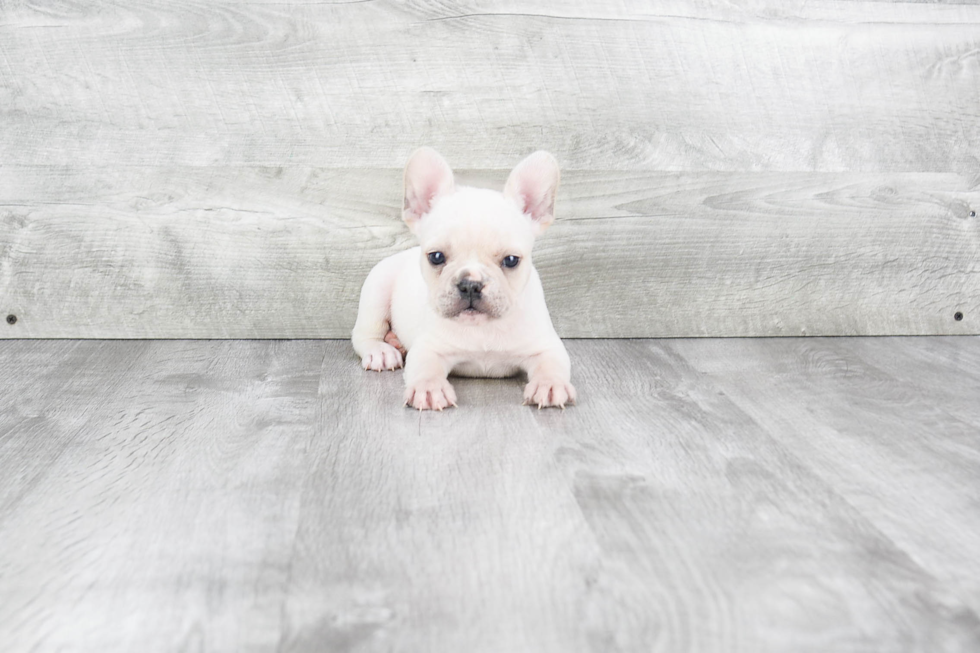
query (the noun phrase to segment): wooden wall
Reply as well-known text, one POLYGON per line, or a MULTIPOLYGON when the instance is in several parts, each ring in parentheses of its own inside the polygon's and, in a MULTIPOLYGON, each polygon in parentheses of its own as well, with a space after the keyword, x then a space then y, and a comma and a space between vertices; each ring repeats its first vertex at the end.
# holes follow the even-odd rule
POLYGON ((980 7, 973 1, 932 3, 852 0, 579 1, 351 2, 175 0, 3 0, 0 8, 0 337, 348 337, 361 281, 377 260, 413 243, 399 219, 401 168, 412 149, 425 143, 440 149, 464 180, 499 185, 519 158, 538 148, 552 151, 564 168, 556 225, 538 242, 536 257, 557 328, 565 337, 717 336, 980 333, 980 7))

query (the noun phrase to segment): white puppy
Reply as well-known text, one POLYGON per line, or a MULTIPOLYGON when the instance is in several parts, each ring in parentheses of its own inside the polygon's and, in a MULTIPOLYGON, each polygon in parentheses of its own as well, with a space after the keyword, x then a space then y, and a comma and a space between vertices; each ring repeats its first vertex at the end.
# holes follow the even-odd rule
POLYGON ((570 381, 570 359, 550 320, 540 280, 531 260, 533 239, 552 223, 559 172, 557 161, 547 152, 539 151, 526 158, 511 173, 502 192, 455 185, 453 173, 443 157, 431 148, 420 148, 410 157, 405 172, 404 220, 421 245, 382 260, 372 269, 363 285, 352 343, 365 369, 380 371, 402 367, 402 353, 407 350, 404 403, 418 409, 440 409, 456 405, 455 391, 447 379, 450 373, 466 376, 503 377, 525 371, 529 381, 524 392, 525 404, 563 407, 576 396, 570 381))

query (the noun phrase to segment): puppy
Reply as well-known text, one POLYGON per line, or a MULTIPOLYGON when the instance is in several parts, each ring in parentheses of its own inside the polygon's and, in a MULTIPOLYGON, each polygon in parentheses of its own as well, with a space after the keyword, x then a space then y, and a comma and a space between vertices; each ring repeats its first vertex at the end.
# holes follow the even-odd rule
POLYGON ((453 172, 443 157, 431 148, 421 148, 411 155, 405 170, 404 220, 421 245, 386 258, 373 268, 363 285, 351 342, 365 369, 379 371, 400 368, 406 351, 404 404, 422 410, 456 406, 456 395, 447 375, 506 378, 523 370, 529 379, 524 391, 524 404, 562 407, 577 395, 570 381, 570 359, 552 324, 538 274, 532 264, 533 240, 552 223, 560 169, 553 155, 539 150, 522 161, 511 173, 502 192, 455 185, 453 172))

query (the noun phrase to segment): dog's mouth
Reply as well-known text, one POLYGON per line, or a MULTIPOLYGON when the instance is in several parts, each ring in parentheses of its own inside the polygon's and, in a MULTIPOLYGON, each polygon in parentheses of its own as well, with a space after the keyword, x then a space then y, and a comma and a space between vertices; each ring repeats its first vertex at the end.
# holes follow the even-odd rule
POLYGON ((479 307, 475 305, 469 305, 461 308, 454 317, 458 319, 469 320, 477 319, 483 317, 488 317, 487 313, 479 307))
POLYGON ((487 305, 479 301, 473 302, 461 301, 445 316, 461 322, 468 323, 482 322, 495 316, 491 306, 487 305))
POLYGON ((462 297, 455 293, 451 294, 447 293, 437 298, 436 307, 438 312, 443 318, 465 324, 481 324, 489 320, 500 318, 506 311, 506 302, 502 302, 497 298, 484 293, 478 297, 462 297))

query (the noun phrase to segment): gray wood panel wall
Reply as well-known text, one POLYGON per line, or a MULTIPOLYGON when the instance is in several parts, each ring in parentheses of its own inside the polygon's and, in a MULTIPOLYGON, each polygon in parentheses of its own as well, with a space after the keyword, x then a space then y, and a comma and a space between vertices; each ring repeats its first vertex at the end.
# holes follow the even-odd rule
POLYGON ((589 337, 980 333, 980 6, 971 1, 941 3, 797 0, 615 2, 286 2, 133 0, 122 3, 6 0, 0 4, 0 316, 17 315, 15 325, 0 321, 0 337, 346 337, 353 323, 360 284, 374 262, 413 243, 399 220, 401 168, 412 149, 426 143, 440 150, 466 181, 501 185, 510 167, 533 149, 550 149, 564 168, 557 223, 538 243, 536 259, 560 335, 589 337))

